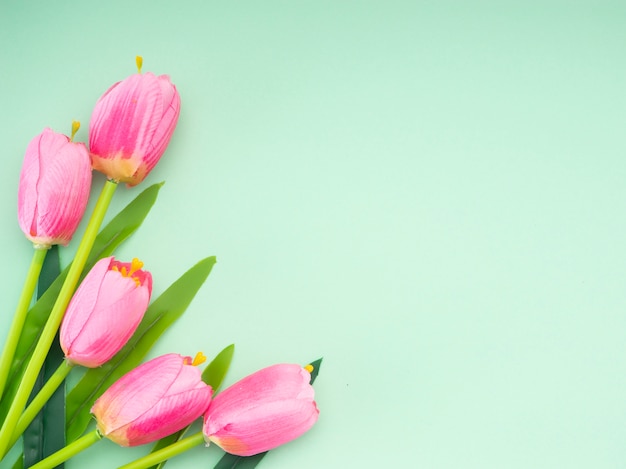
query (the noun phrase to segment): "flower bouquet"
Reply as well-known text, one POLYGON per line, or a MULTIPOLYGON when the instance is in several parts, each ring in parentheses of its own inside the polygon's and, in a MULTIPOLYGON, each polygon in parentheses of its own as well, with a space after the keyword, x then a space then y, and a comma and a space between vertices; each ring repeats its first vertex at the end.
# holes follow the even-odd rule
POLYGON ((153 276, 139 259, 119 260, 112 255, 117 247, 137 230, 153 205, 162 184, 149 186, 103 228, 106 211, 120 182, 130 188, 141 183, 162 157, 177 125, 181 98, 168 76, 141 72, 142 60, 137 57, 137 73, 111 86, 96 103, 89 126, 89 146, 73 141, 80 124, 73 123, 70 138, 47 128, 27 145, 19 182, 18 219, 21 230, 34 245, 33 256, 9 331, 1 336, 6 337, 0 358, 0 468, 53 468, 105 437, 123 447, 155 443, 147 455, 122 467, 128 469, 161 468, 167 459, 196 445, 214 443, 226 452, 216 468, 233 467, 246 457, 249 467, 254 467, 267 451, 299 437, 313 426, 318 416, 312 384, 318 372, 321 359, 308 365, 278 364, 259 370, 218 393, 233 356, 234 345, 224 348, 202 372, 199 368, 206 359, 201 352, 193 358, 172 352, 142 363, 155 340, 181 316, 215 265, 215 257, 207 257, 188 270, 158 298, 151 302, 153 276), (89 203, 93 168, 107 177, 70 266, 60 270, 57 246, 69 244, 89 203), (23 456, 17 444, 26 440, 25 432, 40 441, 54 433, 64 436, 54 448, 32 454, 23 444, 23 456), (54 422, 60 428, 41 428, 33 425, 44 408, 51 407, 54 399, 66 414, 54 422), (64 392, 65 379, 76 366, 87 370, 74 387, 64 392), (190 426, 202 418, 201 431, 187 436, 190 426), (62 354, 62 359, 54 362, 54 351, 62 354))

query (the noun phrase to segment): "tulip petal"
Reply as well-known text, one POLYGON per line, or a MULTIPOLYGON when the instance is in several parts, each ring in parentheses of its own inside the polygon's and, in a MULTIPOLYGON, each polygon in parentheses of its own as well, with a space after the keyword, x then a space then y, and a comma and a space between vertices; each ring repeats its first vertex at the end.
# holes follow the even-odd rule
POLYGON ((313 399, 314 395, 314 388, 309 385, 310 375, 302 366, 295 364, 280 364, 271 366, 250 375, 216 396, 214 402, 221 403, 220 408, 227 412, 235 411, 240 408, 242 403, 249 403, 257 401, 277 401, 294 398, 313 399))
POLYGON ((92 408, 92 412, 96 418, 100 432, 113 441, 124 446, 134 446, 150 442, 175 432, 188 425, 204 413, 210 402, 212 389, 201 381, 199 369, 188 364, 192 358, 173 354, 169 354, 154 359, 136 368, 122 377, 107 390, 96 402, 92 408))
POLYGON ((211 425, 206 431, 212 435, 208 438, 227 452, 242 456, 249 456, 273 449, 297 438, 310 429, 318 419, 318 412, 314 402, 306 401, 285 401, 283 402, 273 402, 254 408, 248 408, 246 412, 242 412, 226 421, 213 420, 211 425))
POLYGON ((141 365, 125 375, 108 389, 95 403, 91 412, 98 417, 101 432, 106 435, 128 424, 128 422, 141 416, 161 399, 171 384, 177 377, 183 364, 177 355, 169 354, 154 359, 141 365))
POLYGON ((98 101, 93 112, 90 124, 90 148, 93 167, 102 172, 112 179, 134 185, 142 181, 157 163, 165 150, 176 125, 180 108, 180 98, 176 89, 171 83, 168 76, 164 75, 158 77, 149 72, 142 74, 135 74, 112 86, 98 101))
POLYGON ((162 115, 161 90, 158 81, 154 75, 150 73, 142 75, 136 74, 115 85, 99 100, 94 109, 90 126, 90 148, 92 152, 105 155, 113 152, 122 154, 124 158, 129 158, 137 148, 144 149, 148 147, 162 115))
POLYGON ((142 415, 124 428, 120 429, 123 434, 128 446, 134 446, 147 443, 164 437, 189 425, 205 412, 210 402, 211 392, 210 387, 204 386, 196 389, 183 390, 179 393, 164 397, 142 415))
POLYGON ((314 399, 314 391, 310 383, 310 374, 298 365, 281 364, 263 369, 243 379, 216 396, 210 405, 206 415, 203 429, 206 440, 214 442, 230 453, 243 456, 249 456, 272 449, 298 437, 310 429, 317 420, 319 414, 314 399))
POLYGON ((65 313, 60 331, 60 340, 63 351, 67 355, 69 350, 72 346, 74 340, 80 333, 84 326, 83 315, 84 310, 88 312, 93 310, 97 302, 100 290, 101 283, 109 269, 113 257, 108 257, 99 260, 92 268, 87 275, 74 294, 65 313))
POLYGON ((50 128, 45 130, 30 142, 25 154, 18 193, 18 219, 20 227, 27 237, 37 244, 67 244, 78 226, 87 205, 91 183, 91 171, 88 152, 83 144, 70 142, 67 136, 53 132, 50 128))
POLYGON ((69 305, 60 330, 61 345, 67 359, 72 363, 92 368, 100 366, 111 358, 123 347, 137 328, 148 307, 151 292, 152 278, 150 273, 139 269, 143 264, 138 260, 134 263, 122 263, 110 257, 98 262, 87 275, 74 295, 69 305))
POLYGON ((120 278, 117 283, 123 283, 128 290, 118 290, 119 297, 114 298, 108 297, 106 302, 99 301, 96 307, 90 315, 84 319, 84 324, 83 328, 74 341, 66 354, 70 361, 85 366, 92 368, 99 366, 106 362, 121 349, 135 331, 142 319, 149 302, 149 294, 146 287, 137 287, 133 280, 116 275, 120 278))
POLYGON ((85 204, 81 202, 87 200, 91 181, 91 174, 86 156, 86 148, 70 144, 63 150, 66 154, 66 158, 56 157, 43 168, 45 177, 41 177, 38 186, 39 195, 38 199, 39 223, 39 230, 45 233, 58 233, 57 238, 69 239, 75 230, 85 209, 85 204), (66 176, 75 173, 89 175, 84 179, 66 176), (82 162, 82 168, 77 165, 82 162))
MULTIPOLYGON (((32 139, 27 148, 22 167, 18 192, 18 219, 20 227, 26 235, 37 235, 36 221, 37 217, 37 206, 38 198, 35 191, 40 175, 39 143, 43 136, 43 133, 32 139)), ((47 128, 44 133, 48 130, 47 128)))
POLYGON ((155 131, 153 141, 153 151, 147 155, 145 160, 146 168, 146 173, 152 170, 165 150, 175 129, 180 110, 180 96, 176 90, 175 86, 171 84, 168 76, 163 75, 158 77, 159 83, 161 89, 164 106, 164 111, 163 116, 159 125, 155 131))

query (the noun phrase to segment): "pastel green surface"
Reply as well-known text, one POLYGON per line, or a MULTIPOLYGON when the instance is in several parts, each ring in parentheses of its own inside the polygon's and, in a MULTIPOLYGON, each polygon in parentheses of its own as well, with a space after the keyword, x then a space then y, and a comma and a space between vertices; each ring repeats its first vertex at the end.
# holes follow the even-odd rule
MULTIPOLYGON (((85 141, 93 103, 111 84, 134 72, 134 56, 144 55, 144 70, 169 74, 183 97, 180 121, 168 151, 144 184, 166 180, 154 209, 138 232, 118 252, 118 258, 140 257, 155 278, 155 297, 200 258, 216 254, 219 263, 185 315, 160 341, 151 356, 169 352, 213 356, 231 342, 237 348, 225 386, 262 367, 279 362, 304 362, 324 356, 324 368, 315 384, 321 416, 315 428, 302 438, 269 454, 260 467, 278 469, 414 467, 440 469, 615 468, 626 466, 626 316, 625 181, 626 65, 624 58, 626 4, 620 1, 296 1, 234 2, 194 1, 24 2, 13 0, 0 3, 0 207, 2 255, 0 332, 6 331, 32 254, 16 223, 17 184, 23 153, 29 140, 46 126, 69 134, 73 118, 84 124, 76 139, 85 141)), ((148 452, 148 448, 119 449, 106 440, 65 465, 69 468, 112 469, 148 452)), ((197 448, 168 462, 167 468, 212 467, 222 454, 215 447, 197 448)), ((113 204, 115 212, 141 190, 120 188, 113 204)), ((67 263, 77 242, 61 252, 67 263)))

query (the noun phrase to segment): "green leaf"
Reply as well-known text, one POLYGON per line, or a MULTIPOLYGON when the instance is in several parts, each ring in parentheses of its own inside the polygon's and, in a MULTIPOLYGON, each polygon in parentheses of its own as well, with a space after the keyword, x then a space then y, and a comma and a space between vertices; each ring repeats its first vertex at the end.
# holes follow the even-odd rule
POLYGON ((23 458, 21 454, 20 454, 15 462, 12 467, 12 469, 23 469, 24 467, 23 458))
POLYGON ((158 193, 164 182, 160 182, 148 187, 143 191, 132 201, 102 229, 95 241, 90 255, 88 259, 88 263, 94 263, 99 259, 110 256, 117 247, 140 227, 156 200, 158 193))
POLYGON ((112 384, 120 377, 138 365, 146 355, 150 348, 167 328, 182 315, 208 276, 216 261, 215 257, 208 257, 199 262, 175 282, 156 300, 150 306, 137 330, 125 347, 108 362, 101 367, 88 370, 66 399, 67 416, 66 423, 67 441, 71 442, 78 438, 85 430, 89 424, 91 417, 89 411, 96 399, 112 384))
MULTIPOLYGON (((202 379, 206 384, 210 385, 215 392, 218 390, 230 366, 234 352, 234 344, 231 344, 222 350, 211 362, 205 369, 202 374, 202 379)), ((188 430, 190 426, 188 426, 173 434, 159 440, 152 448, 151 453, 166 447, 180 440, 188 430)), ((168 460, 164 460, 148 469, 162 469, 168 460)))
MULTIPOLYGON (((64 418, 65 414, 65 387, 64 382, 50 397, 48 401, 31 423, 23 434, 24 466, 29 467, 59 450, 65 446, 64 418)), ((44 261, 37 287, 37 297, 41 297, 44 293, 60 274, 60 261, 58 245, 54 245, 49 251, 44 261)), ((57 339, 52 345, 48 353, 31 394, 31 397, 35 396, 64 360, 64 354, 57 339)), ((56 468, 63 469, 65 465, 61 464, 56 468)))
MULTIPOLYGON (((155 443, 153 447, 150 452, 151 453, 155 452, 173 444, 182 439, 190 427, 191 426, 187 426, 179 431, 161 439, 155 443)), ((168 461, 167 459, 155 465, 146 469, 162 469, 168 461)))
MULTIPOLYGON (((253 469, 258 465, 268 452, 264 452, 253 456, 243 457, 245 456, 238 456, 227 453, 223 456, 214 468, 215 469, 253 469)), ((310 363, 310 366, 312 366, 310 383, 313 384, 319 373, 319 369, 321 365, 322 357, 310 363)))
POLYGON ((311 375, 310 384, 314 384, 315 381, 319 373, 319 369, 320 369, 323 358, 320 358, 316 360, 310 363, 310 366, 314 367, 313 368, 313 369, 310 373, 311 375))
POLYGON ((214 468, 215 469, 253 469, 258 465, 268 452, 264 452, 253 456, 244 457, 242 456, 238 456, 227 453, 223 456, 214 468))
MULTIPOLYGON (((7 387, 0 405, 0 421, 3 421, 21 380, 26 366, 47 319, 69 270, 69 265, 58 277, 29 311, 15 354, 7 387)), ((100 259, 108 256, 141 225, 156 200, 159 190, 163 183, 159 183, 148 187, 142 192, 110 221, 97 237, 85 267, 85 273, 100 259)))
POLYGON ((235 348, 233 343, 222 350, 211 362, 205 369, 202 374, 202 379, 204 382, 212 387, 214 393, 216 393, 220 387, 231 364, 235 348))

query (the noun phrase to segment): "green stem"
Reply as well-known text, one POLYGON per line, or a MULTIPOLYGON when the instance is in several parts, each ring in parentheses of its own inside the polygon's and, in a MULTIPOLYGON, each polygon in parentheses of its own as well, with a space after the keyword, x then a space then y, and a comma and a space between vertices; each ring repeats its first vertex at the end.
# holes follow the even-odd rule
POLYGON ((63 382, 74 366, 64 360, 29 404, 19 419, 13 434, 9 447, 11 447, 23 433, 47 402, 53 394, 63 382))
POLYGON ((59 465, 100 440, 101 440, 102 436, 97 430, 93 430, 85 435, 39 462, 31 466, 30 469, 53 469, 59 465))
MULTIPOLYGON (((168 459, 192 448, 204 442, 204 437, 202 432, 199 432, 191 436, 183 439, 171 445, 149 454, 128 464, 119 467, 118 469, 145 469, 168 459)), ((31 469, 35 469, 34 465, 31 469)))
POLYGON ((65 281, 61 289, 22 378, 14 399, 7 413, 4 424, 0 430, 0 459, 4 457, 9 448, 9 444, 16 425, 29 397, 46 356, 61 322, 63 315, 77 284, 100 227, 117 185, 115 182, 108 180, 105 184, 96 204, 95 208, 69 270, 65 281))
POLYGON ((44 261, 49 247, 44 247, 40 245, 35 245, 33 256, 19 300, 0 360, 0 398, 2 397, 8 378, 16 349, 27 315, 44 261))

